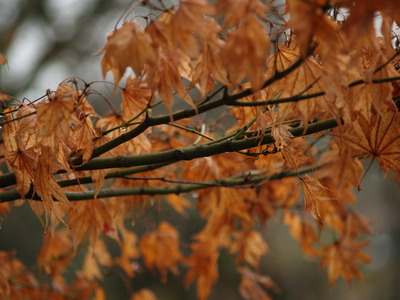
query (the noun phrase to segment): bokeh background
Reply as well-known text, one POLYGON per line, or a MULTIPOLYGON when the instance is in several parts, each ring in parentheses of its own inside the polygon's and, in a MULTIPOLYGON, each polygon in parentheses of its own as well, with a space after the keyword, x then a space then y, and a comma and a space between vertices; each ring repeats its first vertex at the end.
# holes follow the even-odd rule
MULTIPOLYGON (((0 51, 6 55, 9 63, 0 70, 0 90, 21 100, 25 97, 34 100, 44 95, 47 89, 55 90, 61 81, 73 75, 82 78, 87 82, 102 81, 99 51, 104 44, 107 33, 125 19, 144 21, 136 16, 144 14, 138 6, 134 11, 135 2, 124 0, 0 0, 0 51)), ((363 214, 370 220, 374 233, 367 251, 372 257, 372 262, 362 268, 366 283, 354 282, 353 286, 347 286, 341 279, 333 288, 329 288, 327 277, 318 262, 313 262, 304 257, 297 243, 290 236, 286 227, 281 224, 278 216, 262 230, 270 249, 270 254, 264 258, 260 271, 274 279, 283 291, 279 294, 271 293, 272 299, 297 299, 301 300, 324 299, 342 299, 351 300, 400 299, 400 187, 391 177, 381 173, 375 163, 364 178, 354 209, 363 214)), ((17 257, 29 266, 34 267, 37 255, 44 233, 39 221, 26 205, 13 210, 10 214, 1 219, 0 240, 0 251, 15 249, 17 257)), ((105 287, 108 299, 129 299, 129 293, 144 287, 153 289, 160 300, 179 299, 195 299, 195 291, 193 286, 187 289, 182 286, 182 278, 169 276, 167 284, 162 284, 155 274, 141 272, 134 280, 128 280, 119 270, 107 270, 105 287)), ((195 212, 191 212, 187 217, 177 216, 175 212, 164 205, 161 210, 150 208, 134 217, 136 221, 133 230, 140 234, 152 228, 162 220, 166 220, 179 228, 182 240, 188 239, 190 235, 198 230, 203 222, 195 212)), ((235 269, 233 256, 223 252, 220 261, 220 279, 213 291, 210 299, 241 299, 237 290, 240 278, 235 269)), ((95 87, 105 93, 110 93, 110 87, 107 83, 99 82, 95 87)), ((104 101, 96 99, 94 105, 100 110, 106 110, 104 101)), ((113 253, 118 254, 118 248, 114 247, 113 253)), ((79 256, 75 264, 80 263, 79 256)), ((109 246, 113 248, 112 241, 109 246)))

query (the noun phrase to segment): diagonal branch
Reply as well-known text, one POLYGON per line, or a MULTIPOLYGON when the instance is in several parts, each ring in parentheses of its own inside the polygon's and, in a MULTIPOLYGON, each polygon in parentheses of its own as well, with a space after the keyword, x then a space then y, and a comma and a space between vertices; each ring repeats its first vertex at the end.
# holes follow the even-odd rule
MULTIPOLYGON (((97 157, 107 152, 123 143, 132 139, 144 132, 147 129, 154 126, 170 123, 170 122, 192 117, 199 114, 203 113, 224 105, 231 105, 237 100, 255 93, 250 89, 245 90, 233 95, 229 95, 225 92, 222 97, 214 101, 201 104, 194 108, 188 109, 174 113, 170 115, 165 115, 153 118, 149 116, 139 125, 130 131, 123 134, 109 142, 95 148, 93 151, 91 159, 97 157)), ((304 57, 302 57, 286 69, 280 72, 277 72, 265 82, 262 88, 266 88, 278 80, 288 75, 300 66, 304 62, 304 57)), ((71 160, 72 165, 82 165, 82 157, 78 157, 71 160)))

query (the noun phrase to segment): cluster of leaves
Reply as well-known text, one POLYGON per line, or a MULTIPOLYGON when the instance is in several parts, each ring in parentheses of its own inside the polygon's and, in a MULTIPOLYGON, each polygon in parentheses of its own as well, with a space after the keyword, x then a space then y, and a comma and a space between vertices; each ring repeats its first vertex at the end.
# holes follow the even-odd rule
MULTIPOLYGON (((196 283, 198 299, 206 300, 218 278, 218 259, 222 248, 235 255, 241 279, 239 290, 244 299, 271 299, 265 289, 279 290, 270 278, 258 273, 260 260, 269 250, 259 228, 281 211, 282 219, 307 256, 319 258, 333 285, 340 275, 349 283, 363 278, 356 263, 368 263, 371 258, 362 250, 368 243, 361 236, 371 232, 367 220, 351 208, 355 201, 354 193, 361 184, 365 158, 376 160, 385 172, 400 171, 399 75, 394 62, 397 55, 391 31, 394 23, 400 24, 400 4, 397 0, 374 1, 287 0, 284 7, 256 0, 219 0, 213 5, 204 0, 189 0, 171 7, 146 1, 142 3, 151 10, 145 27, 134 21, 127 21, 108 35, 101 63, 104 76, 111 70, 115 81, 114 96, 123 82, 121 109, 100 117, 87 99, 100 97, 92 84, 72 78, 60 84, 59 88, 34 101, 17 101, 3 94, 3 137, 1 145, 0 210, 4 215, 14 207, 27 202, 43 222, 47 234, 37 261, 51 279, 51 285, 39 283, 10 252, 1 252, 0 295, 11 298, 39 299, 45 295, 58 299, 71 298, 87 299, 95 294, 96 299, 104 299, 104 290, 96 284, 103 279, 102 268, 118 266, 130 277, 136 277, 135 264, 157 271, 162 281, 186 268, 185 285, 196 283), (184 256, 178 230, 164 221, 140 237, 125 223, 133 206, 147 207, 158 201, 170 205, 183 216, 194 205, 184 194, 195 190, 196 208, 206 223, 189 244, 189 254, 184 256), (87 236, 89 244, 83 263, 74 283, 69 284, 63 276, 77 250, 87 236), (107 236, 117 241, 122 251, 118 257, 111 257, 104 240, 107 236), (374 18, 378 12, 382 17, 382 37, 376 38, 374 18), (331 241, 320 240, 323 229, 333 231, 331 241), (210 119, 208 112, 214 110, 222 114, 221 120, 210 119), (174 104, 178 99, 188 103, 179 110, 174 104), (155 107, 164 105, 168 114, 157 113, 155 107), (135 73, 123 80, 128 67, 135 73)), ((151 291, 144 290, 132 295, 132 299, 157 299, 151 291)))

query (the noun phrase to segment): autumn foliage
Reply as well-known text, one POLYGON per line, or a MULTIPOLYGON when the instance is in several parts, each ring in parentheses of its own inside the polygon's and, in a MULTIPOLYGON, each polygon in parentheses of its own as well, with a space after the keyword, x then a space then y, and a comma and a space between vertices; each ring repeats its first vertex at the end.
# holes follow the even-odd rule
MULTIPOLYGON (((104 268, 118 267, 132 279, 141 267, 157 274, 162 282, 175 275, 183 274, 186 287, 195 284, 199 300, 207 300, 218 277, 218 260, 222 248, 234 254, 241 279, 238 289, 244 299, 270 299, 270 293, 279 293, 280 289, 269 276, 259 273, 260 259, 270 251, 260 228, 279 216, 306 255, 321 263, 332 286, 341 276, 349 285, 355 279, 364 280, 358 264, 367 264, 371 258, 364 252, 371 229, 366 218, 352 209, 369 164, 375 160, 386 174, 400 171, 400 141, 398 39, 393 36, 392 27, 400 24, 400 2, 396 0, 372 1, 287 0, 284 4, 257 0, 218 0, 214 5, 204 0, 188 0, 171 7, 168 1, 141 1, 150 14, 119 23, 107 36, 101 55, 101 65, 104 77, 111 73, 115 81, 109 99, 121 98, 121 105, 102 117, 92 108, 93 101, 103 101, 107 97, 98 93, 95 84, 72 77, 62 82, 56 91, 48 91, 41 99, 21 100, 2 94, 2 124, 0 192, 0 212, 4 215, 21 204, 29 205, 42 222, 46 233, 38 259, 38 267, 50 277, 49 283, 42 283, 10 252, 0 252, 0 294, 2 299, 105 299, 105 293, 101 286, 104 268), (164 220, 140 236, 129 223, 141 221, 140 214, 132 216, 132 211, 143 211, 152 206, 170 206, 189 223, 188 212, 196 209, 204 221, 204 227, 188 241, 183 242, 178 229, 164 220), (72 283, 64 278, 65 272, 81 247, 86 251, 80 269, 72 283), (105 241, 111 238, 119 245, 120 253, 113 256, 105 241), (378 14, 383 20, 378 38, 374 20, 378 14), (331 240, 320 239, 323 231, 332 231, 331 240)), ((132 293, 133 300, 157 299, 157 295, 148 289, 132 293)), ((0 64, 7 64, 6 58, 0 55, 0 64)))

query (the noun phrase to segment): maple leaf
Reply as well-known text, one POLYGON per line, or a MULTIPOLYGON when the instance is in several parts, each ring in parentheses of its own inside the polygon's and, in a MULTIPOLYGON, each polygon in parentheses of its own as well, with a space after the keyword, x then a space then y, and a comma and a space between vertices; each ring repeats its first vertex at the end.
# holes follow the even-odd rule
POLYGON ((158 231, 148 233, 143 236, 140 242, 140 249, 143 256, 145 266, 150 269, 157 268, 161 274, 161 281, 166 283, 167 277, 167 270, 169 270, 175 275, 179 273, 177 265, 182 259, 182 255, 179 249, 179 235, 177 230, 166 222, 161 222, 157 230, 158 231))
POLYGON ((31 184, 35 175, 34 174, 34 170, 37 165, 37 159, 38 155, 32 147, 26 150, 21 149, 22 145, 21 141, 17 141, 17 150, 6 153, 5 157, 11 167, 15 170, 16 174, 16 178, 17 184, 16 188, 20 195, 23 200, 28 192, 29 192, 31 184))
POLYGON ((144 32, 138 24, 133 22, 125 22, 122 26, 114 31, 107 37, 107 41, 104 48, 100 51, 105 53, 102 59, 101 64, 104 78, 108 71, 112 71, 115 83, 115 88, 114 93, 118 89, 118 84, 128 67, 131 67, 137 76, 141 76, 145 65, 153 66, 156 64, 158 57, 157 48, 148 33, 144 32))
POLYGON ((171 33, 171 38, 173 43, 183 50, 183 52, 191 57, 198 57, 199 47, 196 37, 200 38, 200 42, 207 39, 211 35, 216 32, 217 27, 213 26, 212 22, 208 21, 205 15, 212 15, 214 12, 214 7, 205 0, 189 0, 181 3, 177 11, 173 13, 170 20, 171 33))
POLYGON ((212 243, 210 246, 209 241, 195 241, 191 246, 192 252, 190 256, 185 259, 185 264, 189 266, 190 268, 185 277, 185 285, 188 286, 197 278, 196 286, 197 290, 197 295, 200 300, 206 300, 211 292, 211 287, 214 285, 218 278, 218 262, 219 252, 212 243))
POLYGON ((101 239, 97 239, 95 244, 91 244, 85 256, 82 269, 83 275, 87 278, 91 280, 95 279, 99 279, 99 280, 103 279, 103 273, 100 269, 100 266, 112 266, 112 259, 103 240, 101 239))
POLYGON ((94 244, 106 224, 113 224, 110 212, 104 200, 100 199, 96 199, 92 201, 78 202, 73 203, 73 208, 69 210, 68 215, 68 220, 72 230, 72 235, 74 240, 74 244, 75 248, 78 247, 85 235, 88 234, 90 243, 94 244))
POLYGON ((310 176, 306 174, 302 177, 301 181, 303 189, 305 205, 306 212, 311 212, 311 214, 317 221, 321 225, 323 224, 323 220, 321 214, 319 210, 319 206, 321 201, 328 201, 333 199, 327 196, 326 193, 328 189, 321 184, 317 179, 310 176))
POLYGON ((308 146, 308 145, 304 138, 295 138, 289 130, 290 127, 286 125, 281 125, 277 126, 273 126, 271 133, 275 141, 275 145, 277 149, 279 149, 285 159, 285 163, 288 167, 298 169, 300 165, 308 161, 310 159, 304 153, 308 146))
POLYGON ((224 18, 224 27, 228 28, 236 26, 244 19, 245 19, 248 14, 254 14, 260 18, 264 18, 264 14, 268 9, 266 5, 260 1, 256 0, 219 0, 216 5, 217 10, 224 18))
POLYGON ((72 257, 74 257, 74 253, 70 236, 70 232, 66 228, 58 230, 53 233, 49 233, 45 236, 44 241, 40 250, 37 257, 38 263, 42 266, 46 273, 50 274, 52 279, 52 283, 56 290, 60 291, 65 292, 67 285, 62 275, 66 268, 70 265, 72 257))
POLYGON ((0 262, 2 267, 0 269, 0 296, 5 299, 27 299, 40 300, 40 295, 38 292, 39 285, 36 279, 32 273, 28 272, 26 268, 21 261, 15 258, 15 253, 11 251, 0 251, 0 262))
POLYGON ((41 204, 43 205, 45 214, 45 228, 47 229, 51 214, 54 213, 57 217, 57 219, 63 222, 63 207, 56 205, 56 201, 61 202, 59 204, 66 205, 66 207, 73 207, 62 189, 58 184, 53 175, 53 173, 61 169, 59 164, 54 162, 55 161, 48 158, 52 157, 53 151, 47 147, 42 147, 41 150, 34 174, 33 180, 34 184, 34 190, 40 197, 42 201, 41 204))
POLYGON ((225 41, 216 37, 204 42, 201 52, 197 59, 194 63, 194 72, 192 78, 192 86, 196 85, 199 89, 199 90, 203 98, 208 93, 214 88, 214 80, 219 82, 227 86, 229 85, 229 81, 227 77, 227 72, 223 64, 222 52, 225 46, 225 41))
POLYGON ((280 292, 280 290, 273 280, 270 277, 257 274, 252 271, 249 268, 243 267, 239 269, 239 273, 242 275, 241 280, 239 287, 239 291, 241 296, 245 299, 252 300, 272 300, 272 298, 267 294, 263 288, 271 289, 276 292, 280 292))
POLYGON ((238 252, 238 255, 236 261, 239 263, 243 261, 247 262, 247 263, 256 268, 258 265, 262 256, 268 252, 268 246, 263 239, 259 231, 251 231, 249 232, 240 232, 234 235, 236 240, 229 250, 233 253, 238 252))
POLYGON ((133 260, 137 259, 141 255, 137 246, 137 235, 132 232, 125 230, 121 232, 123 236, 121 248, 121 256, 116 259, 116 263, 122 268, 129 277, 133 277, 135 274, 135 270, 133 260))
POLYGON ((290 212, 289 210, 285 210, 284 215, 283 222, 289 227, 292 237, 297 240, 300 244, 302 251, 306 254, 312 256, 318 255, 320 253, 318 249, 315 248, 314 244, 319 242, 316 232, 309 222, 304 222, 299 214, 295 214, 290 212))
POLYGON ((56 133, 61 139, 65 139, 69 130, 69 125, 67 121, 70 119, 73 110, 78 97, 78 92, 69 85, 65 83, 58 87, 57 91, 52 93, 48 92, 48 98, 36 105, 38 125, 40 129, 40 136, 49 136, 56 133))
POLYGON ((266 60, 270 45, 269 39, 264 27, 255 16, 250 15, 243 19, 238 28, 229 32, 223 52, 222 56, 225 67, 228 73, 228 77, 231 82, 231 86, 238 84, 246 77, 250 80, 253 92, 259 90, 262 86, 265 80, 264 73, 266 70, 266 60), (233 61, 238 63, 232 63, 233 61), (256 68, 253 66, 259 66, 256 68))
POLYGON ((322 255, 321 260, 321 264, 323 267, 327 267, 328 271, 329 282, 331 286, 335 283, 340 275, 345 279, 348 284, 351 284, 353 277, 363 282, 363 276, 355 263, 369 263, 371 258, 361 249, 369 245, 369 241, 357 241, 357 236, 363 231, 368 230, 364 226, 360 226, 359 219, 350 214, 346 220, 346 228, 344 233, 341 237, 339 241, 332 245, 327 246, 321 249, 322 255))
POLYGON ((192 206, 191 205, 190 201, 181 196, 173 194, 170 194, 166 196, 166 200, 175 210, 176 211, 183 215, 187 215, 186 211, 185 213, 185 208, 189 208, 192 206))
POLYGON ((125 119, 129 120, 136 117, 135 121, 143 121, 145 117, 144 111, 152 98, 153 94, 149 87, 147 87, 141 79, 137 78, 128 77, 125 88, 122 91, 122 101, 121 108, 125 119))
POLYGON ((319 162, 320 163, 327 163, 327 166, 316 171, 317 177, 321 179, 323 178, 328 179, 333 182, 334 185, 339 192, 346 188, 350 186, 356 187, 359 185, 362 174, 363 168, 362 162, 356 158, 352 158, 348 150, 344 149, 339 155, 338 148, 335 144, 332 150, 323 154, 319 162))
POLYGON ((71 137, 72 143, 72 149, 78 153, 75 155, 82 155, 82 165, 86 163, 90 159, 93 152, 94 144, 95 132, 93 128, 93 125, 90 119, 80 114, 80 120, 76 117, 73 127, 71 123, 70 126, 72 132, 71 137))
POLYGON ((186 102, 195 108, 192 98, 190 96, 188 91, 182 81, 182 76, 190 72, 187 68, 191 69, 192 65, 188 56, 179 51, 173 52, 164 48, 160 53, 156 65, 149 69, 146 77, 146 81, 149 87, 154 91, 158 90, 159 95, 163 101, 170 113, 172 113, 172 107, 174 102, 172 89, 186 102))
POLYGON ((352 124, 348 124, 341 128, 335 130, 334 133, 345 145, 349 147, 352 155, 355 156, 360 156, 371 155, 379 164, 385 172, 392 170, 396 171, 400 170, 400 129, 398 123, 398 112, 387 109, 381 113, 383 115, 371 114, 368 119, 363 114, 359 114, 357 119, 352 124))
POLYGON ((0 54, 0 65, 4 65, 7 64, 7 60, 5 56, 1 53, 0 54))

